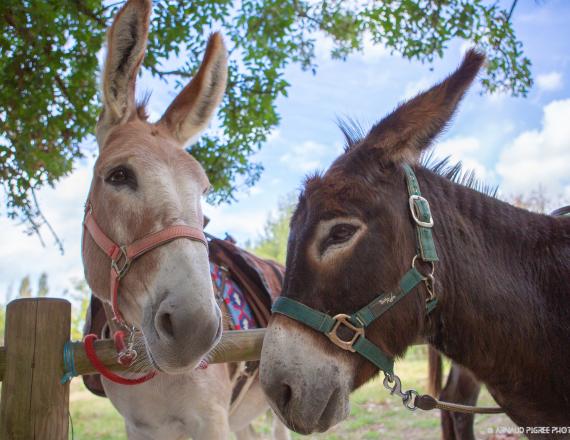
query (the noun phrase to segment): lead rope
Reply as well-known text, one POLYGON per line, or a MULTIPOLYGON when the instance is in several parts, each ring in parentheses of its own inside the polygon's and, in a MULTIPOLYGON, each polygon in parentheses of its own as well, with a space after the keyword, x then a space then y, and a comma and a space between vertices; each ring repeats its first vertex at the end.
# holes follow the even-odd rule
POLYGON ((402 390, 401 380, 397 375, 393 375, 389 373, 385 373, 383 384, 385 388, 389 391, 391 395, 396 395, 402 398, 403 406, 409 410, 414 411, 419 408, 425 411, 436 409, 469 414, 495 414, 504 413, 501 407, 481 407, 458 404, 449 402, 441 401, 427 394, 421 395, 414 389, 406 390, 402 390))

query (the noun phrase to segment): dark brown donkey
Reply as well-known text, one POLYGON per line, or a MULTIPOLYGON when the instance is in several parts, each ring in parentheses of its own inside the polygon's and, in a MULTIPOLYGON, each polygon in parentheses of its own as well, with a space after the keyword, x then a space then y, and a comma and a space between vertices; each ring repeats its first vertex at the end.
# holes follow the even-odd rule
MULTIPOLYGON (((355 137, 351 132, 346 150, 325 173, 307 179, 291 224, 283 296, 329 315, 352 314, 383 293, 394 291, 416 254, 416 227, 409 210, 404 164, 411 164, 423 195, 429 201, 435 223, 432 230, 440 261, 436 263, 434 293, 440 303, 430 315, 426 311, 427 288, 422 283, 366 329, 366 339, 393 358, 403 356, 407 348, 421 337, 455 361, 472 371, 517 425, 535 427, 567 427, 570 423, 570 268, 570 219, 536 214, 515 207, 454 182, 419 164, 419 157, 445 127, 485 59, 481 54, 470 50, 458 70, 441 83, 404 104, 373 127, 366 136, 355 137)), ((348 416, 349 393, 376 375, 379 370, 360 355, 342 350, 305 324, 281 315, 274 315, 264 342, 260 379, 272 405, 289 427, 302 433, 325 430, 348 416)), ((354 333, 342 324, 338 336, 349 341, 354 333)))

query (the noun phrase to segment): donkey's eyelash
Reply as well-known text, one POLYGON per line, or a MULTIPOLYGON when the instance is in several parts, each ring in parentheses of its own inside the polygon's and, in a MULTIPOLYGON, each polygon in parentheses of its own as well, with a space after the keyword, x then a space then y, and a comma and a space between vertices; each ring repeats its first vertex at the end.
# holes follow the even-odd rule
POLYGON ((105 178, 105 182, 113 186, 117 187, 126 186, 132 189, 132 190, 136 190, 138 186, 136 176, 133 171, 128 166, 120 165, 110 170, 105 178))
POLYGON ((349 241, 360 228, 356 225, 350 224, 337 224, 332 227, 329 231, 326 238, 323 241, 320 247, 321 255, 329 247, 336 244, 340 244, 349 241))

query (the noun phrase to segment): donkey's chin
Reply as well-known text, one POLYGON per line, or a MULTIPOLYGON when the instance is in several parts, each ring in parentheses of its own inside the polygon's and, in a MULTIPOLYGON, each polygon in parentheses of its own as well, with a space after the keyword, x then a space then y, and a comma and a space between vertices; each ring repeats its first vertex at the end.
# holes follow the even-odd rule
POLYGON ((274 411, 285 425, 291 430, 303 435, 307 435, 318 432, 324 432, 346 419, 350 412, 350 408, 348 394, 344 397, 336 389, 324 404, 320 405, 314 405, 310 408, 305 408, 301 411, 290 408, 284 412, 270 404, 274 411))

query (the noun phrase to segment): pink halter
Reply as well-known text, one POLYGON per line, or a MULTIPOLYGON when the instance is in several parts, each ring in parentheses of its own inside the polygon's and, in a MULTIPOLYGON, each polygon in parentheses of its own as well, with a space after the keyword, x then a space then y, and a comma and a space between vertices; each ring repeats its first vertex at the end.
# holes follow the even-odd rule
MULTIPOLYGON (((90 202, 87 202, 84 220, 84 227, 101 250, 111 259, 110 272, 110 289, 112 301, 113 320, 118 324, 129 330, 129 344, 124 343, 124 332, 119 330, 114 333, 114 338, 118 353, 118 362, 128 367, 136 359, 136 352, 132 347, 132 330, 125 321, 119 309, 118 298, 120 281, 126 274, 134 261, 142 255, 162 245, 179 238, 185 238, 203 243, 207 249, 208 245, 205 236, 201 229, 196 228, 185 225, 176 225, 167 227, 160 231, 145 236, 128 245, 121 246, 112 241, 100 228, 93 217, 93 208, 90 202)), ((126 379, 108 370, 97 357, 93 344, 97 337, 94 333, 84 337, 86 354, 96 369, 106 378, 117 383, 132 385, 148 381, 157 374, 155 370, 140 378, 134 379, 126 379)))

